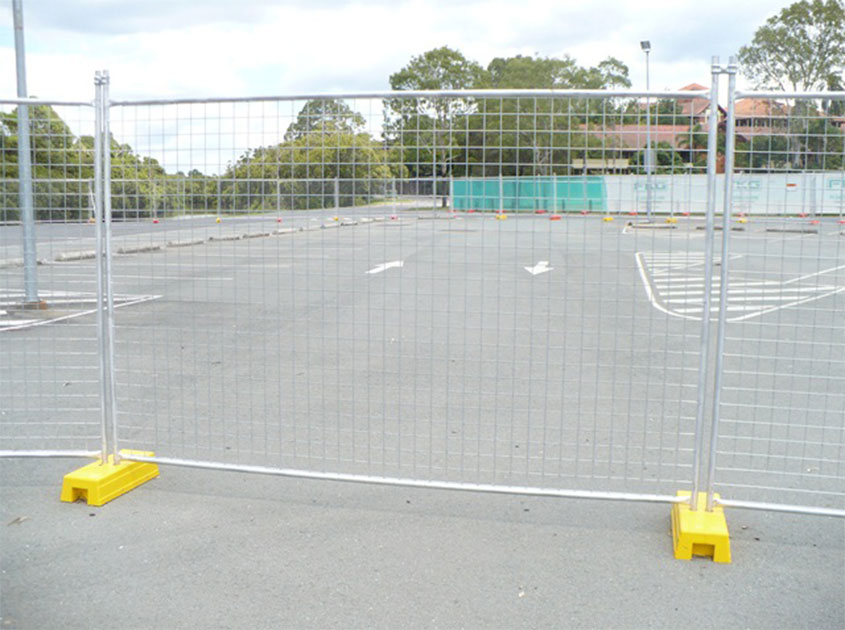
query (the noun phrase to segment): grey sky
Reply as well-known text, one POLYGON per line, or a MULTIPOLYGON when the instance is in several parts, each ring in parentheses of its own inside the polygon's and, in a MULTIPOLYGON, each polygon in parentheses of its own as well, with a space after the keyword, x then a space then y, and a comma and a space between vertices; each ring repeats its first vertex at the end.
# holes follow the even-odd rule
MULTIPOLYGON (((710 55, 719 54, 724 60, 749 40, 765 19, 787 5, 764 0, 695 2, 659 0, 600 0, 593 2, 551 0, 493 1, 399 0, 248 1, 214 0, 76 0, 24 0, 29 92, 48 98, 90 98, 94 70, 110 69, 114 98, 219 95, 262 95, 387 89, 389 75, 403 66, 411 56, 445 44, 486 65, 494 56, 538 53, 545 56, 571 55, 582 65, 593 65, 612 54, 628 65, 634 86, 644 87, 646 69, 638 41, 650 38, 652 87, 674 89, 691 82, 707 83, 710 55)), ((0 73, 0 95, 14 95, 14 58, 10 1, 0 13, 0 66, 10 71, 0 73)))

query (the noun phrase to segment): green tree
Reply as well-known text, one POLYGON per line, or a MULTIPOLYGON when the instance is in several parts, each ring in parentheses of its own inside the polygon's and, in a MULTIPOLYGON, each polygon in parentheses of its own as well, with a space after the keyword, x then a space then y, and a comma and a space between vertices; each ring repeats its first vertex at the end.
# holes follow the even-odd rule
POLYGON ((675 140, 676 146, 686 152, 689 161, 695 168, 705 168, 707 161, 708 133, 703 129, 702 125, 697 123, 688 130, 676 136, 675 140))
POLYGON ((383 144, 366 133, 353 133, 347 130, 329 129, 324 127, 279 144, 248 151, 219 178, 220 196, 223 210, 240 211, 265 211, 277 209, 310 209, 335 207, 335 181, 339 186, 339 206, 350 206, 368 203, 387 194, 389 180, 406 175, 404 170, 395 166, 383 144))
POLYGON ((352 133, 357 133, 364 130, 366 122, 361 114, 352 110, 346 103, 339 99, 326 98, 307 101, 298 114, 296 121, 289 126, 283 138, 287 141, 295 140, 315 131, 330 133, 337 131, 352 133))
POLYGON ((760 88, 800 91, 808 91, 827 88, 832 78, 841 77, 845 66, 845 6, 841 0, 802 0, 783 9, 757 30, 750 44, 739 49, 739 58, 744 74, 760 88))
POLYGON ((778 135, 763 135, 753 136, 745 142, 737 142, 735 157, 736 168, 743 170, 751 170, 760 172, 775 171, 784 171, 790 164, 790 155, 788 137, 784 134, 778 135))
MULTIPOLYGON (((526 96, 517 98, 487 99, 479 103, 472 117, 467 162, 470 174, 480 169, 488 175, 497 175, 499 170, 506 175, 546 175, 568 173, 573 159, 622 156, 606 153, 614 148, 601 140, 601 136, 584 132, 591 127, 601 128, 609 114, 615 115, 617 104, 607 99, 562 98, 526 96)), ((491 87, 502 89, 608 89, 630 86, 627 67, 617 59, 609 58, 592 68, 581 67, 570 57, 555 58, 518 56, 492 59, 487 69, 491 87)))
MULTIPOLYGON (((665 174, 680 173, 684 172, 685 166, 684 162, 680 154, 674 149, 670 143, 663 141, 654 144, 655 162, 655 172, 659 174, 665 174)), ((633 155, 629 163, 632 168, 634 173, 641 174, 646 174, 645 163, 645 151, 641 150, 633 155)))
MULTIPOLYGON (((88 145, 75 137, 68 126, 52 107, 44 105, 29 106, 29 117, 33 187, 33 204, 36 218, 43 220, 75 220, 88 216, 90 181, 93 177, 93 152, 88 145)), ((0 216, 7 221, 19 219, 18 204, 18 127, 17 108, 8 113, 0 113, 0 216)))
MULTIPOLYGON (((388 99, 385 104, 385 135, 392 146, 399 148, 412 177, 431 177, 437 175, 444 179, 453 173, 452 166, 459 158, 465 142, 468 115, 476 108, 474 99, 463 97, 435 97, 427 98, 400 98, 388 99)), ((444 46, 413 57, 407 65, 389 77, 391 89, 399 91, 418 90, 453 90, 485 87, 489 83, 487 72, 476 62, 468 59, 457 50, 444 46)), ((447 205, 449 197, 443 196, 443 206, 447 205)))
POLYGON ((790 157, 788 164, 794 169, 819 170, 840 170, 843 162, 843 132, 831 123, 829 118, 809 101, 798 101, 793 107, 789 122, 788 142, 790 157))

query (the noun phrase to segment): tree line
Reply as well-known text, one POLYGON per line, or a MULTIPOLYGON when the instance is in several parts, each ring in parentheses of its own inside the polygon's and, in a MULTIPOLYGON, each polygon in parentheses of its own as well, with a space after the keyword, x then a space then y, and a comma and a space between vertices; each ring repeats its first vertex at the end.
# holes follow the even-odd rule
MULTIPOLYGON (((278 144, 248 149, 216 176, 197 169, 169 174, 158 161, 111 137, 112 208, 116 216, 155 216, 178 212, 241 212, 354 206, 394 194, 405 181, 428 181, 427 194, 436 194, 430 180, 469 177, 580 174, 590 158, 605 162, 625 157, 631 173, 644 173, 645 151, 630 148, 623 134, 608 131, 644 128, 647 111, 641 100, 628 98, 456 97, 395 98, 383 99, 381 121, 368 128, 366 119, 342 100, 328 98, 306 101, 278 144)), ((845 51, 845 13, 841 0, 801 0, 769 19, 739 55, 758 87, 841 90, 845 51)), ((515 56, 494 58, 485 67, 447 45, 416 56, 388 78, 392 90, 552 89, 617 90, 631 87, 627 65, 611 56, 594 66, 582 66, 570 57, 515 56)), ((79 220, 91 215, 94 141, 91 136, 76 136, 51 106, 30 106, 34 201, 38 219, 79 220)), ((843 134, 833 121, 845 113, 845 104, 840 99, 817 102, 797 101, 782 119, 769 119, 770 130, 737 139, 736 166, 740 169, 771 170, 841 169, 843 165, 843 134)), ((665 99, 652 103, 648 113, 654 126, 673 125, 679 130, 672 142, 654 142, 657 173, 689 172, 705 168, 707 135, 676 100, 665 99)), ((17 112, 0 113, 0 220, 18 219, 17 112)), ((719 132, 719 151, 724 152, 724 121, 719 132)))

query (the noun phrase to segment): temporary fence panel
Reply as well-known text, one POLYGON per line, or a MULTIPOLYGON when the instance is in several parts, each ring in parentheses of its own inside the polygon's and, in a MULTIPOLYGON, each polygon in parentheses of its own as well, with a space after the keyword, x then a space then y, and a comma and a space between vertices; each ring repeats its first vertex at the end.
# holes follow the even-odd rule
POLYGON ((649 93, 528 90, 366 94, 328 97, 114 102, 107 106, 107 76, 100 74, 95 103, 5 100, 0 181, 0 455, 92 454, 125 447, 155 451, 162 462, 328 478, 604 498, 673 501, 676 489, 716 488, 725 504, 814 511, 843 509, 845 297, 843 133, 836 125, 845 94, 738 94, 729 88, 726 156, 719 151, 716 91, 649 93), (18 105, 25 103, 33 160, 29 178, 18 151, 18 105), (645 169, 648 138, 652 138, 655 167, 645 169))
POLYGON ((96 227, 93 221, 95 186, 95 114, 91 103, 73 103, 32 99, 24 100, 0 100, 0 452, 7 454, 90 453, 102 451, 100 364, 98 353, 96 227), (32 147, 29 153, 18 150, 25 146, 32 147))
MULTIPOLYGON (((229 100, 117 102, 111 106, 111 131, 121 150, 113 159, 112 207, 143 219, 144 229, 115 231, 114 293, 156 297, 142 306, 116 312, 117 445, 154 450, 161 462, 404 483, 582 492, 596 496, 669 500, 691 481, 701 342, 701 322, 668 314, 654 296, 678 268, 701 272, 706 250, 701 221, 641 228, 629 214, 648 214, 645 198, 615 221, 604 221, 603 212, 550 216, 547 199, 594 179, 571 175, 575 160, 625 157, 635 166, 646 144, 645 113, 640 96, 627 93, 510 91, 229 100), (504 208, 460 208, 458 189, 482 181, 504 208)), ((692 166, 663 148, 663 174, 680 180, 706 171, 701 148, 686 149, 692 166)), ((708 93, 660 93, 674 123, 687 130, 697 124, 686 104, 708 93)))
MULTIPOLYGON (((724 496, 739 502, 794 504, 797 511, 826 507, 845 511, 845 226, 842 220, 842 184, 845 180, 845 152, 843 134, 833 113, 845 107, 845 93, 811 94, 737 93, 735 133, 737 182, 780 181, 787 187, 777 193, 762 187, 755 197, 738 196, 729 221, 731 232, 720 255, 725 274, 724 347, 718 415, 715 483, 724 496), (785 216, 768 216, 770 206, 789 209, 785 216)), ((687 301, 700 300, 700 288, 689 285, 677 287, 687 301)))

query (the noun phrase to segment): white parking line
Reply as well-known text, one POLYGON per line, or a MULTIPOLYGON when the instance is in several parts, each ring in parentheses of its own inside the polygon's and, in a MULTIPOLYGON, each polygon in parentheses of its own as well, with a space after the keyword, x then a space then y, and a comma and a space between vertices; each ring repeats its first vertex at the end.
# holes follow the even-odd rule
POLYGON ((366 274, 375 274, 380 273, 388 269, 393 268, 400 268, 404 266, 404 261, 398 260, 384 263, 366 272, 366 274))
MULTIPOLYGON (((19 319, 6 319, 0 316, 0 332, 19 330, 68 320, 91 314, 96 312, 96 308, 86 308, 82 310, 57 317, 50 317, 19 319)), ((119 308, 161 298, 161 295, 114 295, 114 307, 119 308)), ((79 300, 64 300, 60 303, 71 302, 94 306, 97 299, 85 294, 79 294, 79 300)), ((52 293, 68 295, 68 292, 40 292, 41 297, 52 303, 52 293)), ((7 305, 12 303, 8 297, 18 295, 14 292, 4 295, 0 300, 4 300, 7 305)), ((0 311, 0 315, 8 315, 8 311, 0 311)), ((18 298, 19 302, 22 294, 18 298)))
MULTIPOLYGON (((634 257, 647 297, 654 308, 669 315, 686 319, 700 320, 709 285, 710 313, 718 313, 721 283, 715 276, 709 284, 703 276, 703 254, 681 254, 638 252, 634 257), (701 275, 689 275, 692 269, 701 271, 701 275)), ((843 269, 845 264, 785 280, 744 280, 739 272, 734 271, 728 286, 726 312, 735 314, 726 321, 738 322, 834 295, 845 291, 845 286, 806 283, 811 279, 843 269)), ((759 271, 753 274, 759 278, 759 271)))

